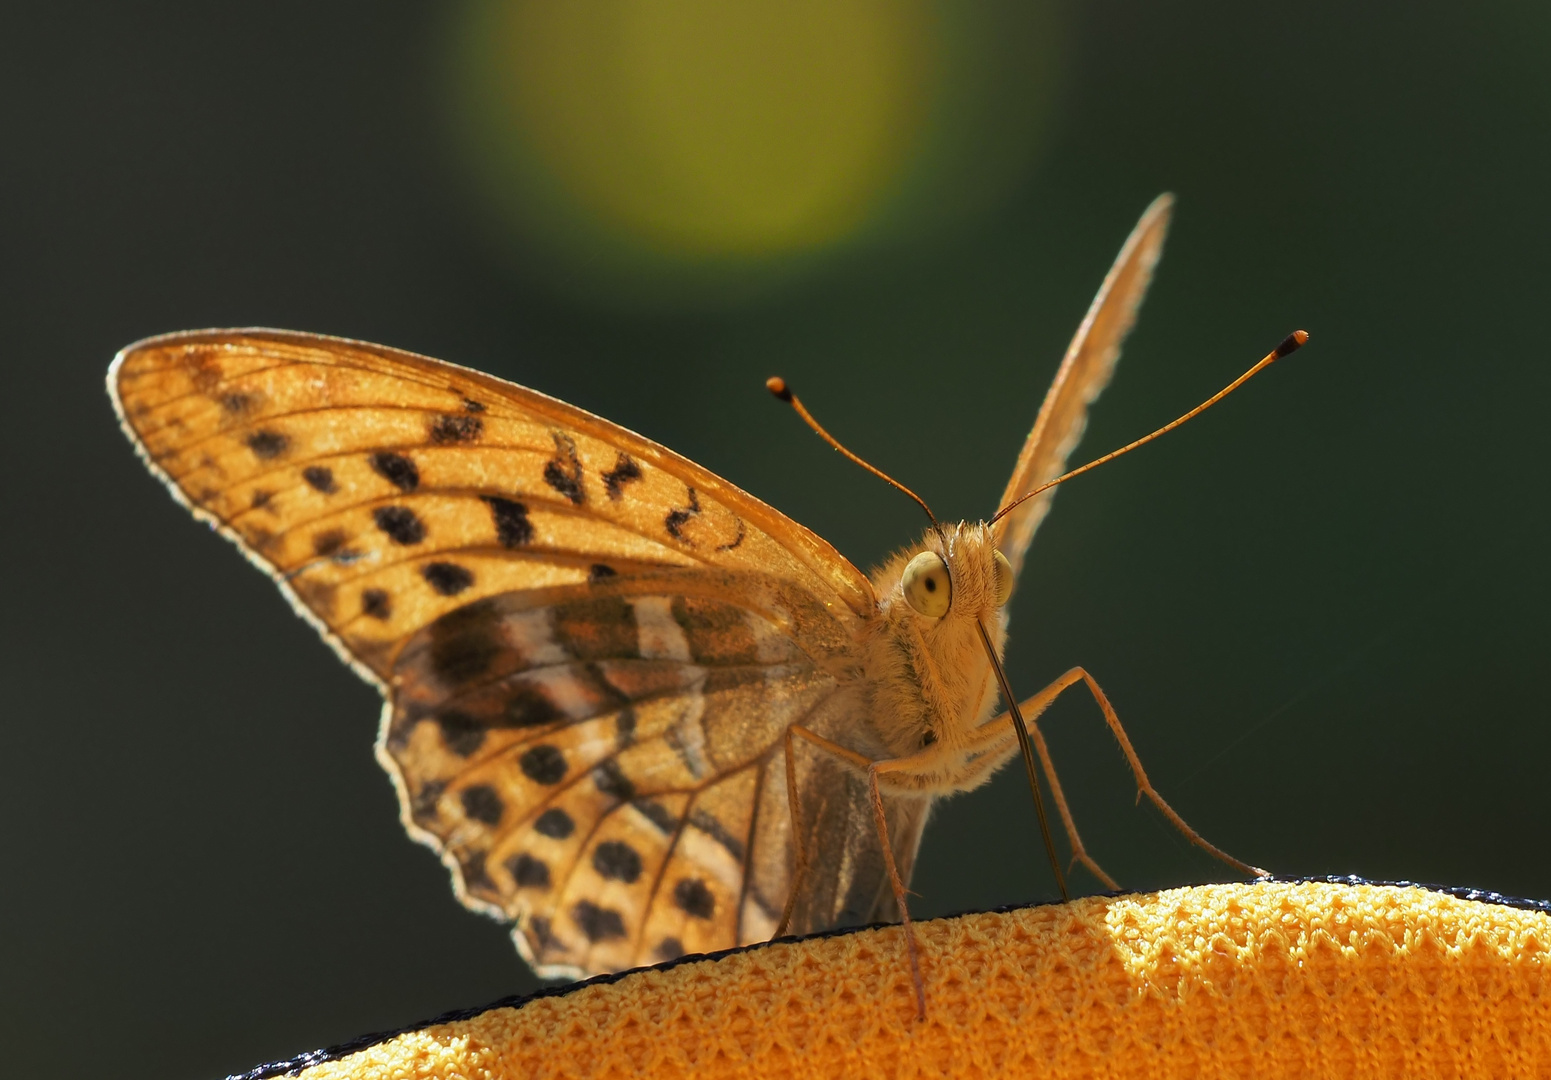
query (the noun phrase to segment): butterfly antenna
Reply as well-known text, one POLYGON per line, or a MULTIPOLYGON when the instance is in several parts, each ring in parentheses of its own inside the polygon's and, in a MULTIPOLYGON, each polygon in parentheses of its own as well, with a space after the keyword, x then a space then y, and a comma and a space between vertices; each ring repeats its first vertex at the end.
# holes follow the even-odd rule
POLYGON ((1182 425, 1218 402, 1276 361, 1294 352, 1305 344, 1309 338, 1307 331, 1297 330, 1288 336, 1270 353, 1222 390, 1195 408, 1168 424, 1137 440, 1039 486, 1000 509, 990 520, 991 525, 1024 502, 1078 475, 1098 467, 1151 441, 1182 425))
POLYGON ((916 502, 926 514, 934 527, 940 529, 940 523, 926 502, 912 490, 863 459, 845 447, 817 422, 781 377, 771 377, 766 382, 766 388, 778 399, 790 405, 813 431, 834 449, 854 463, 892 486, 916 502))

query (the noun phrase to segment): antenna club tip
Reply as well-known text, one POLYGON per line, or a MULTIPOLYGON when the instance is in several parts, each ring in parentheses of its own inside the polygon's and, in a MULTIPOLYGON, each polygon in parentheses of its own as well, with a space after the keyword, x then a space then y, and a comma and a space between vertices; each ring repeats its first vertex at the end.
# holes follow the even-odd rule
POLYGON ((789 404, 793 399, 792 393, 784 379, 778 376, 771 376, 765 383, 766 388, 774 397, 789 404))
POLYGON ((1300 329, 1287 336, 1277 347, 1275 354, 1278 359, 1285 357, 1306 344, 1309 339, 1309 334, 1305 331, 1300 329))

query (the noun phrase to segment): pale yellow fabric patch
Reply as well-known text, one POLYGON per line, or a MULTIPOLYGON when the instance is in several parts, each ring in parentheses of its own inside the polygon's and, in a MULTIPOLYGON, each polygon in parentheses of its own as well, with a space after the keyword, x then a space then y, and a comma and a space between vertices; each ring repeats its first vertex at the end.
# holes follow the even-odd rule
POLYGON ((544 1077, 1055 1077, 1551 1077, 1551 915, 1406 887, 1277 883, 1214 885, 929 921, 921 925, 928 1019, 918 1022, 898 926, 767 946, 662 970, 648 969, 600 984, 404 1034, 300 1073, 306 1078, 521 1080, 544 1077))

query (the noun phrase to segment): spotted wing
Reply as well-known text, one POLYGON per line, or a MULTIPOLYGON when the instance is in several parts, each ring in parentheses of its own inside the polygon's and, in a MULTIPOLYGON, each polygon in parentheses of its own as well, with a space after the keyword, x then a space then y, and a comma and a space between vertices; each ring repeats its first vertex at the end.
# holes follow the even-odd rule
MULTIPOLYGON (((1085 428, 1088 409, 1109 382, 1126 336, 1130 332, 1162 251, 1173 207, 1173 196, 1164 193, 1152 202, 1128 237, 1073 338, 1029 434, 999 505, 1004 506, 1062 473, 1085 428)), ((1018 575, 1034 532, 1046 514, 1055 493, 1054 489, 1026 502, 996 524, 996 541, 1018 575)))
MULTIPOLYGON (((774 932, 791 884, 791 832, 782 735, 796 721, 836 734, 857 724, 850 697, 830 671, 851 647, 846 629, 800 589, 761 575, 681 570, 619 576, 596 584, 507 593, 483 599, 442 616, 407 641, 391 674, 396 691, 378 751, 401 781, 408 827, 432 841, 453 871, 464 903, 514 922, 517 947, 541 975, 575 977, 765 940, 774 932)), ((878 845, 860 780, 802 760, 798 771, 815 858, 794 930, 817 929, 873 917, 884 881, 878 845)), ((901 816, 898 823, 911 855, 920 830, 901 816)))
POLYGON ((648 568, 705 566, 762 571, 794 582, 837 609, 864 614, 873 606, 868 580, 820 538, 734 486, 639 435, 541 394, 474 371, 385 347, 312 335, 263 330, 177 333, 136 343, 119 354, 109 372, 109 388, 124 425, 149 464, 183 502, 239 543, 348 660, 375 682, 387 674, 403 641, 441 614, 484 596, 648 568))
MULTIPOLYGON (((217 331, 152 338, 120 353, 108 382, 127 432, 177 497, 241 546, 350 663, 389 697, 378 754, 398 785, 407 827, 444 855, 466 904, 519 920, 518 945, 543 973, 591 973, 661 958, 676 945, 694 952, 768 937, 789 885, 790 849, 778 731, 801 716, 822 727, 844 711, 835 689, 860 617, 874 604, 868 581, 820 539, 738 489, 648 440, 544 396, 465 369, 363 343, 270 331, 217 331)), ((843 891, 857 871, 840 867, 810 880, 815 893, 843 891)))

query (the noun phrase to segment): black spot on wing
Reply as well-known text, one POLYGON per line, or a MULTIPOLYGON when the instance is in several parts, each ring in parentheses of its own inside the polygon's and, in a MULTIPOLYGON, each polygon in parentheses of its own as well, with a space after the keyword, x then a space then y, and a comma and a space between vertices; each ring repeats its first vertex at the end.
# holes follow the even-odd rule
POLYGON ((503 714, 506 727, 528 727, 543 726, 565 719, 565 714, 542 689, 524 681, 515 681, 507 688, 503 714))
POLYGON ((286 451, 290 443, 289 437, 281 433, 267 430, 261 430, 249 434, 244 441, 247 446, 258 458, 267 460, 276 458, 286 451))
POLYGON ((402 506, 384 506, 374 509, 373 518, 378 528, 396 543, 407 546, 419 543, 424 540, 426 533, 425 527, 413 510, 402 506))
POLYGON ((499 542, 502 546, 510 549, 522 547, 532 541, 534 533, 526 505, 518 501, 499 496, 485 495, 480 498, 490 507, 499 542))
POLYGON ((417 465, 408 457, 395 453, 383 451, 371 454, 368 459, 370 467, 379 475, 404 492, 412 492, 418 487, 420 480, 417 465))
POLYGON ((621 708, 616 721, 615 745, 617 750, 624 750, 634 742, 634 735, 637 723, 637 719, 633 710, 627 705, 621 708))
POLYGON ((694 487, 686 487, 689 504, 688 508, 675 508, 668 513, 664 520, 665 528, 673 538, 687 544, 693 543, 682 535, 682 527, 701 512, 697 494, 694 487))
POLYGON ((634 798, 635 790, 633 784, 614 760, 609 759, 594 768, 591 775, 595 786, 602 793, 623 801, 628 801, 634 798))
POLYGON ((745 524, 741 518, 735 518, 737 525, 737 530, 735 538, 732 541, 717 545, 716 551, 729 551, 739 547, 744 540, 746 535, 746 528, 745 524))
POLYGON ((412 819, 421 824, 433 823, 439 818, 437 807, 438 803, 445 790, 445 782, 436 780, 429 780, 411 798, 410 810, 412 819))
POLYGON ((682 941, 676 937, 669 936, 663 938, 655 950, 655 954, 659 961, 665 962, 675 960, 684 955, 686 951, 682 941))
POLYGON ((715 907, 714 897, 704 882, 698 879, 686 878, 679 880, 674 889, 674 902, 682 911, 693 917, 709 920, 714 913, 715 907))
POLYGON ((570 815, 560 808, 551 808, 544 811, 534 822, 534 829, 542 835, 559 840, 567 839, 574 832, 575 824, 570 815))
POLYGON ((653 800, 637 800, 631 804, 637 809, 660 831, 666 835, 672 834, 678 826, 678 819, 668 808, 653 800))
POLYGON ((486 851, 463 852, 459 857, 459 864, 465 886, 471 892, 479 892, 488 895, 496 893, 496 889, 486 870, 486 851))
POLYGON ((613 568, 603 563, 595 563, 589 568, 588 583, 595 584, 617 576, 618 572, 613 568))
POLYGON ((223 410, 235 414, 240 414, 249 411, 257 400, 250 394, 241 392, 232 392, 224 395, 220 398, 220 404, 223 410))
POLYGON ((559 783, 566 776, 567 766, 563 753, 556 747, 546 744, 540 744, 529 749, 519 757, 519 765, 523 773, 537 783, 548 786, 559 783))
POLYGON ((463 398, 462 405, 465 411, 472 413, 481 413, 485 411, 485 406, 481 403, 475 400, 468 398, 463 398))
POLYGON ((692 811, 687 823, 709 836, 724 847, 735 860, 741 863, 744 857, 745 850, 742 840, 735 836, 710 814, 703 810, 692 811))
POLYGON ((479 438, 483 430, 482 420, 478 416, 445 414, 434 417, 428 425, 428 436, 433 444, 445 445, 474 442, 479 438))
POLYGON ((578 506, 586 500, 582 484, 582 467, 577 454, 574 440, 566 433, 553 429, 551 433, 556 449, 556 456, 546 463, 543 475, 545 483, 578 506))
POLYGON ((319 493, 330 494, 336 491, 335 480, 331 469, 325 466, 309 466, 302 471, 302 476, 306 483, 319 493))
POLYGON ((508 861, 507 867, 514 881, 519 887, 530 888, 548 888, 551 883, 550 871, 546 863, 527 853, 520 853, 508 861))
POLYGON ((443 596, 454 596, 468 589, 474 583, 474 574, 466 568, 450 562, 431 562, 422 567, 422 576, 434 591, 443 596))
POLYGON ((368 617, 380 620, 386 620, 391 616, 392 610, 391 598, 386 591, 379 589, 364 589, 361 595, 361 608, 362 614, 368 617))
POLYGON ((541 915, 534 915, 529 917, 524 927, 537 952, 542 953, 556 943, 549 918, 541 915))
POLYGON ((615 910, 602 908, 585 899, 576 903, 571 912, 573 920, 589 942, 596 943, 600 941, 625 938, 626 934, 622 918, 619 912, 615 910))
POLYGON ((467 758, 477 751, 484 743, 486 736, 486 727, 479 720, 462 710, 448 709, 437 715, 436 721, 440 729, 443 742, 449 750, 461 757, 467 758))
POLYGON ((495 659, 506 648, 499 611, 489 599, 482 599, 448 612, 432 622, 428 628, 430 664, 433 672, 443 684, 458 685, 477 678, 486 673, 495 659))
POLYGON ((252 492, 251 499, 251 508, 256 510, 268 507, 273 497, 273 492, 266 489, 256 489, 252 492))
POLYGON ((459 796, 465 815, 469 818, 491 826, 499 824, 505 809, 503 801, 493 788, 487 785, 473 785, 463 790, 459 796))
POLYGON ((343 530, 335 529, 320 531, 312 537, 312 544, 314 552, 319 558, 328 558, 336 556, 344 550, 348 540, 348 536, 343 530))
POLYGON ((626 454, 620 451, 613 468, 601 475, 609 500, 616 501, 622 497, 624 486, 630 482, 639 480, 642 474, 638 465, 626 454))
POLYGON ((181 364, 196 387, 202 392, 209 393, 220 384, 223 377, 222 367, 212 349, 194 346, 184 348, 181 364))
POLYGON ((642 861, 638 853, 629 845, 620 841, 611 840, 600 843, 594 850, 592 864, 594 868, 603 878, 630 884, 638 880, 643 868, 642 861))

